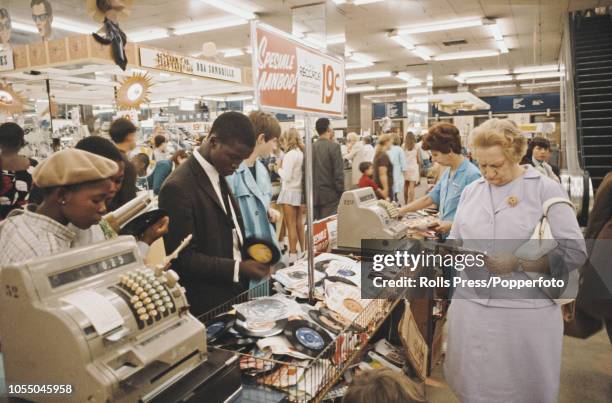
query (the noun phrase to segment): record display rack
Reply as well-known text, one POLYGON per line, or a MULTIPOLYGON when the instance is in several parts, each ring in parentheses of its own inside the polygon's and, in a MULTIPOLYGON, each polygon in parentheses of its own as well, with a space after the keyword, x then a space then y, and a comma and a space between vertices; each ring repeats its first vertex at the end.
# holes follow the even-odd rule
MULTIPOLYGON (((233 352, 238 355, 240 363, 249 362, 251 367, 264 368, 274 368, 275 380, 271 371, 266 382, 252 380, 247 376, 243 376, 243 385, 256 388, 264 393, 269 390, 270 397, 278 397, 278 390, 285 394, 287 401, 300 402, 321 402, 348 368, 361 357, 370 339, 383 324, 392 311, 405 296, 405 289, 383 289, 377 298, 372 300, 355 319, 343 329, 319 355, 310 361, 291 362, 259 357, 241 352, 233 352)), ((270 296, 271 285, 266 282, 257 286, 199 317, 202 322, 207 322, 220 315, 231 311, 233 305, 244 303, 257 298, 270 296)), ((406 269, 400 271, 397 276, 411 277, 416 274, 406 269)), ((209 348, 225 350, 220 347, 209 346, 209 348)))

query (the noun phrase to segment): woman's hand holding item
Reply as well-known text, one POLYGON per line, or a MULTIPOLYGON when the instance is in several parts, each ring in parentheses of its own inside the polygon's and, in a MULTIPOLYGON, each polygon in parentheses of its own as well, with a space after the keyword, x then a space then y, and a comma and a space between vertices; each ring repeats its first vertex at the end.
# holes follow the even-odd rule
POLYGON ((429 228, 439 234, 448 234, 450 231, 452 227, 452 222, 450 221, 437 221, 431 226, 429 228))
POLYGON ((509 275, 518 268, 519 264, 519 260, 510 252, 498 252, 491 255, 489 255, 485 258, 485 262, 486 266, 490 273, 501 276, 505 276, 509 275))

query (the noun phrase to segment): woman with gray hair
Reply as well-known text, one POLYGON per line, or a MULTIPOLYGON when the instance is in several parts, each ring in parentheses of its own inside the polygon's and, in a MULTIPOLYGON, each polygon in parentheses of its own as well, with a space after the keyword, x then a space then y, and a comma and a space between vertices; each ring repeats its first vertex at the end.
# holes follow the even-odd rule
POLYGON ((343 158, 351 162, 351 168, 352 172, 351 181, 352 186, 355 187, 358 185, 361 174, 359 167, 360 163, 365 161, 364 148, 364 143, 360 139, 356 132, 350 132, 347 136, 347 152, 343 158))
POLYGON ((470 279, 487 286, 479 288, 462 283, 456 287, 449 311, 448 345, 445 367, 446 380, 462 402, 529 402, 550 403, 557 402, 560 379, 563 327, 561 308, 552 298, 559 298, 562 287, 551 290, 532 285, 519 288, 501 285, 491 286, 491 282, 503 280, 508 284, 538 278, 551 280, 560 279, 567 281, 569 273, 582 265, 586 258, 586 248, 574 211, 562 186, 531 167, 518 165, 526 149, 526 141, 519 129, 508 120, 492 119, 475 129, 472 135, 472 145, 483 176, 466 187, 461 196, 449 238, 461 241, 471 251, 482 251, 484 266, 463 269, 458 278, 462 281, 470 279), (531 236, 543 213, 545 201, 553 203, 547 213, 552 235, 559 245, 550 251, 541 250, 526 260, 523 255, 516 252, 531 236))

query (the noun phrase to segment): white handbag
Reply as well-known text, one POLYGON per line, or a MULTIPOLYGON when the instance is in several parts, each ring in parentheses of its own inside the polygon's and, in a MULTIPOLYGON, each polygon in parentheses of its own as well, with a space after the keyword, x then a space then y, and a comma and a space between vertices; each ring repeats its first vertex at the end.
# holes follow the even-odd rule
MULTIPOLYGON (((528 261, 536 261, 543 257, 555 249, 559 245, 552 234, 548 218, 548 212, 551 206, 561 203, 564 203, 574 207, 568 199, 560 197, 555 197, 547 200, 543 203, 543 214, 535 228, 529 241, 520 246, 514 253, 518 259, 528 261)), ((559 305, 567 304, 574 300, 578 290, 579 280, 579 275, 578 270, 573 270, 568 273, 566 280, 564 277, 565 287, 562 291, 557 288, 541 288, 542 291, 559 305)), ((541 273, 525 272, 527 276, 534 280, 544 276, 549 278, 541 273)))

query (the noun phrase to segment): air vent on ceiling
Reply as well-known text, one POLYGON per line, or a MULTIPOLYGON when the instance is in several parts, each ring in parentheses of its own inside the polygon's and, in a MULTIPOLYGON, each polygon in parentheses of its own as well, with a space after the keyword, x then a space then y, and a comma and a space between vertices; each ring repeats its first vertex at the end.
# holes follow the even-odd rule
POLYGON ((467 41, 463 39, 459 40, 457 40, 444 42, 443 43, 446 47, 451 46, 463 45, 467 44, 467 41))

